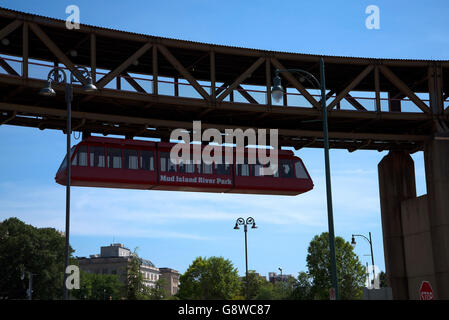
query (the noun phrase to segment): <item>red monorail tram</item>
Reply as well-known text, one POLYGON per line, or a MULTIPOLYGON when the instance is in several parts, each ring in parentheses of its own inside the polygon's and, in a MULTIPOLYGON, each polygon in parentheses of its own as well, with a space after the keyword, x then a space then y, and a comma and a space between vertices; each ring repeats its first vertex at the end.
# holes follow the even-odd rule
MULTIPOLYGON (((250 194, 297 195, 313 189, 313 183, 301 159, 295 156, 292 151, 282 150, 278 152, 279 169, 276 174, 269 176, 260 174, 261 164, 248 164, 248 152, 245 150, 245 164, 228 164, 224 161, 220 164, 182 164, 175 164, 170 161, 170 150, 175 144, 162 142, 96 137, 90 137, 72 147, 71 185, 75 186, 116 188, 206 192, 222 192, 250 194)), ((65 158, 55 177, 56 182, 62 185, 66 185, 66 160, 65 158)), ((236 149, 232 148, 234 163, 236 158, 236 149)), ((225 149, 222 149, 224 158, 225 149)))

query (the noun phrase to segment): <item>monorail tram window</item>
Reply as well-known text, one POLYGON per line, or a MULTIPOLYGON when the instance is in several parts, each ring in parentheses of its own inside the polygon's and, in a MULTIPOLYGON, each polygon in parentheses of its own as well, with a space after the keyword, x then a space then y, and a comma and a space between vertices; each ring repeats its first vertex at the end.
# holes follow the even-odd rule
POLYGON ((268 163, 264 165, 260 165, 259 170, 260 176, 275 177, 275 178, 279 177, 279 168, 278 163, 274 164, 270 163, 268 163), (265 170, 265 172, 262 172, 262 170, 265 170))
POLYGON ((124 165, 125 169, 138 169, 138 151, 136 150, 125 149, 124 152, 124 165))
POLYGON ((162 153, 161 153, 160 157, 161 169, 162 172, 176 172, 176 166, 170 159, 170 154, 166 152, 162 153))
POLYGON ((144 150, 140 152, 140 155, 141 169, 145 170, 154 171, 154 153, 151 151, 144 150))
POLYGON ((202 165, 202 173, 205 174, 212 174, 213 172, 212 164, 208 164, 204 163, 202 165))
POLYGON ((295 165, 296 177, 302 179, 308 179, 308 176, 303 165, 300 160, 296 160, 295 165))
POLYGON ((108 168, 122 168, 122 150, 118 148, 109 148, 107 149, 108 159, 108 168))
POLYGON ((262 172, 261 171, 263 167, 259 162, 258 160, 256 164, 251 164, 251 176, 262 176, 262 172))
POLYGON ((87 166, 88 164, 87 150, 87 146, 86 145, 82 145, 80 146, 79 146, 74 158, 73 157, 72 164, 74 166, 87 166))
POLYGON ((287 159, 280 159, 280 167, 279 165, 280 176, 283 178, 293 178, 294 176, 293 168, 291 160, 287 159))
POLYGON ((237 175, 240 176, 249 176, 249 165, 247 164, 237 164, 237 175))
POLYGON ((224 156, 221 164, 214 164, 215 172, 215 174, 222 175, 229 175, 231 171, 231 165, 226 162, 224 156))
POLYGON ((168 156, 167 160, 168 164, 168 171, 171 172, 176 172, 176 164, 172 162, 170 158, 168 156))
POLYGON ((195 167, 192 160, 191 159, 190 163, 185 164, 185 172, 188 173, 194 173, 195 171, 195 167))
POLYGON ((185 173, 186 171, 186 167, 185 169, 186 165, 181 161, 183 160, 181 160, 178 166, 179 166, 179 172, 181 173, 185 173))
POLYGON ((105 148, 101 146, 90 146, 89 148, 90 162, 90 166, 93 167, 105 167, 105 148))
POLYGON ((160 156, 160 168, 161 172, 166 172, 167 170, 167 160, 168 154, 166 153, 161 153, 160 156))

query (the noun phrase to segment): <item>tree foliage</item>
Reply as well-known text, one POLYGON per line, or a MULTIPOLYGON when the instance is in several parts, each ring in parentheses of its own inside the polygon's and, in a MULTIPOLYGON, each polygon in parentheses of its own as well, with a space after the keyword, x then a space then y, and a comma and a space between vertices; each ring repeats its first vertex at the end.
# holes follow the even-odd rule
POLYGON ((103 274, 99 274, 87 273, 80 270, 80 290, 72 290, 71 294, 76 298, 82 300, 116 300, 121 299, 124 295, 124 286, 120 281, 118 275, 103 274))
MULTIPOLYGON (((38 228, 28 225, 16 218, 10 218, 0 223, 0 297, 11 299, 22 299, 26 298, 26 291, 28 287, 28 278, 21 279, 22 273, 33 272, 33 299, 62 299, 63 291, 64 267, 65 245, 65 238, 53 228, 38 228)), ((69 248, 70 255, 74 250, 69 248)))
MULTIPOLYGON (((354 252, 351 244, 340 237, 335 237, 335 243, 337 274, 340 299, 348 300, 353 299, 361 299, 363 294, 363 287, 365 279, 365 269, 354 252)), ((329 237, 327 232, 314 237, 309 246, 308 251, 307 262, 308 272, 312 278, 312 296, 316 299, 329 299, 329 289, 332 285, 330 270, 329 237)))
POLYGON ((180 276, 180 283, 178 297, 182 299, 203 299, 207 300, 222 299, 228 300, 237 296, 241 289, 241 283, 238 277, 237 269, 233 265, 231 261, 222 257, 213 257, 207 258, 197 257, 184 274, 180 276))
MULTIPOLYGON (((254 270, 249 270, 248 275, 248 295, 250 300, 256 298, 259 294, 261 289, 267 282, 265 278, 264 277, 260 277, 254 270)), ((240 296, 246 298, 246 277, 245 275, 242 279, 242 283, 240 292, 240 296)))
POLYGON ((137 253, 137 249, 135 249, 133 253, 128 264, 128 269, 126 281, 126 298, 129 300, 139 300, 148 299, 149 292, 147 288, 144 283, 144 277, 141 271, 140 272, 141 260, 137 253))
POLYGON ((312 278, 308 273, 301 271, 303 272, 300 272, 295 283, 290 297, 294 300, 311 300, 313 299, 312 288, 313 284, 312 282, 312 278))

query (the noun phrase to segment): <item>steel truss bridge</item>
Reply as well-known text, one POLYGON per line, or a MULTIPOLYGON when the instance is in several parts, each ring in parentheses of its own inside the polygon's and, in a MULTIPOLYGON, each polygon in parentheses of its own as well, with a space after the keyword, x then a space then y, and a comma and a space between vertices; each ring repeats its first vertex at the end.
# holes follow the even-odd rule
MULTIPOLYGON (((57 96, 45 99, 37 94, 44 87, 48 71, 56 65, 73 71, 77 79, 83 84, 87 79, 73 68, 77 65, 86 66, 92 73, 98 92, 86 93, 81 90, 81 84, 74 87, 74 100, 72 104, 72 129, 87 134, 93 133, 123 135, 127 137, 153 137, 167 141, 173 128, 191 128, 193 120, 202 120, 202 128, 216 128, 223 131, 227 128, 275 128, 279 130, 279 145, 299 149, 305 147, 323 147, 323 139, 319 91, 307 81, 291 73, 280 73, 286 92, 280 104, 271 100, 272 81, 275 69, 300 68, 319 76, 319 61, 322 56, 281 52, 217 45, 157 37, 80 24, 80 29, 67 30, 65 21, 6 9, 0 9, 0 124, 5 124, 49 129, 66 130, 66 106, 63 86, 55 86, 57 96)), ((326 67, 326 80, 329 115, 330 147, 353 151, 357 149, 420 151, 427 140, 435 137, 443 139, 447 136, 449 121, 449 61, 356 58, 352 57, 323 56, 326 67)))

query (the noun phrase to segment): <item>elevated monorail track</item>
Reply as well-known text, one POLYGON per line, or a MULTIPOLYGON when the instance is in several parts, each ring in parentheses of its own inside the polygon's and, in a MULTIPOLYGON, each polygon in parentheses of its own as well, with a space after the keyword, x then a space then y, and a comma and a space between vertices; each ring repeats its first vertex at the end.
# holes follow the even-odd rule
MULTIPOLYGON (((279 129, 279 145, 297 148, 323 147, 320 102, 317 90, 291 73, 282 73, 283 85, 288 88, 281 103, 275 104, 270 97, 274 69, 301 68, 317 75, 321 56, 233 47, 164 38, 85 25, 81 25, 80 29, 67 30, 64 21, 0 8, 0 124, 34 127, 43 130, 47 129, 66 130, 64 86, 55 86, 57 96, 50 98, 40 97, 38 93, 45 83, 47 73, 54 65, 73 70, 75 65, 85 65, 93 73, 98 92, 85 93, 75 85, 72 118, 73 130, 86 133, 113 134, 128 137, 152 137, 167 141, 173 128, 191 128, 193 120, 201 120, 203 128, 216 128, 220 130, 236 128, 256 128, 279 129)), ((328 93, 330 147, 352 151, 360 149, 379 150, 405 150, 411 152, 422 150, 425 141, 436 135, 446 136, 449 124, 449 61, 385 59, 323 56, 326 67, 326 82, 328 93)), ((74 73, 80 82, 86 81, 81 74, 74 73)))

